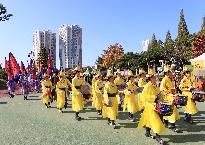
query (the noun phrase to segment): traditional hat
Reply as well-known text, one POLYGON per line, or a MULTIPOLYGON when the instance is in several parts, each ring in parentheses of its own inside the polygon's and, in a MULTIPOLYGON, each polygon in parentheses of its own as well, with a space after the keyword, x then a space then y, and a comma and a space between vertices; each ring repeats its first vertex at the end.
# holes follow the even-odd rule
POLYGON ((43 78, 49 77, 46 72, 45 74, 44 72, 43 78))
POLYGON ((190 71, 191 71, 189 67, 186 65, 184 65, 183 68, 183 72, 190 71))
POLYGON ((139 71, 139 75, 143 74, 144 73, 145 75, 146 71, 145 73, 144 69, 140 68, 139 71))
POLYGON ((80 76, 84 76, 84 74, 82 73, 80 73, 80 76))
POLYGON ((128 77, 134 76, 131 70, 129 70, 128 73, 128 77))
POLYGON ((116 70, 118 71, 114 72, 114 75, 117 75, 121 73, 121 70, 119 69, 116 70))
POLYGON ((112 77, 113 75, 111 70, 108 70, 107 73, 107 77, 112 77))
POLYGON ((65 75, 65 73, 61 71, 59 74, 59 76, 64 77, 65 75))
POLYGON ((164 68, 164 72, 172 71, 170 69, 170 66, 169 65, 165 65, 164 68))
POLYGON ((77 71, 80 71, 80 66, 79 65, 73 70, 77 71))
POLYGON ((96 77, 102 76, 101 72, 99 70, 96 75, 96 77))
POLYGON ((155 75, 155 69, 153 68, 148 68, 148 75, 147 73, 146 77, 150 77, 154 75, 155 75))

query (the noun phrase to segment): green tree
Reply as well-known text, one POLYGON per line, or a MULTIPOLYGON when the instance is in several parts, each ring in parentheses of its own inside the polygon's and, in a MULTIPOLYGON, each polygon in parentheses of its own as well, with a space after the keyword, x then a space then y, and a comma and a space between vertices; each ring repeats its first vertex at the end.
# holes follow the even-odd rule
POLYGON ((155 34, 155 32, 152 37, 151 43, 149 44, 148 49, 148 50, 153 48, 157 48, 157 44, 158 46, 157 41, 155 34))
POLYGON ((13 14, 7 14, 7 10, 5 6, 2 6, 4 5, 0 3, 0 21, 4 21, 9 20, 12 15, 13 17, 13 14))
POLYGON ((178 34, 176 39, 175 42, 174 51, 176 60, 177 59, 179 59, 184 63, 188 62, 193 56, 192 55, 192 38, 193 38, 189 33, 185 20, 183 10, 183 8, 180 13, 180 21, 178 27, 178 34))
POLYGON ((98 56, 98 57, 95 63, 98 67, 99 69, 103 68, 103 63, 102 65, 103 61, 102 56, 98 56))
POLYGON ((48 60, 48 53, 46 49, 47 48, 41 48, 38 54, 38 58, 36 63, 38 67, 40 62, 41 66, 42 64, 43 69, 46 69, 47 68, 48 60))
POLYGON ((164 57, 168 59, 171 59, 173 57, 174 45, 174 41, 172 40, 170 32, 168 31, 166 35, 166 37, 164 45, 164 57))
POLYGON ((162 41, 160 40, 157 41, 155 34, 153 34, 151 42, 148 47, 148 49, 145 56, 143 57, 146 57, 146 61, 148 62, 153 61, 156 63, 154 64, 159 64, 159 60, 163 59, 164 58, 163 56, 164 48, 163 44, 164 45, 162 41))

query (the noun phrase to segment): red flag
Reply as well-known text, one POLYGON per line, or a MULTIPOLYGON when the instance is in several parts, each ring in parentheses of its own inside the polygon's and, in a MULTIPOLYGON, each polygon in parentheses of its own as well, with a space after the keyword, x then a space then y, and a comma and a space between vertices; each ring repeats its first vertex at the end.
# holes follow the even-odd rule
POLYGON ((20 71, 20 67, 12 53, 10 51, 9 56, 9 62, 11 70, 14 76, 16 76, 19 72, 20 71))
POLYGON ((50 75, 52 71, 53 66, 52 65, 52 60, 50 56, 49 55, 48 61, 47 74, 48 75, 50 75))
POLYGON ((8 73, 8 61, 6 60, 6 56, 5 58, 5 72, 8 73))
POLYGON ((10 81, 11 80, 13 75, 10 65, 9 61, 7 61, 8 69, 7 68, 8 81, 10 81))
POLYGON ((27 73, 24 65, 22 61, 21 62, 21 71, 23 75, 26 75, 27 73))
POLYGON ((36 70, 36 66, 34 62, 33 74, 34 79, 37 79, 36 70))

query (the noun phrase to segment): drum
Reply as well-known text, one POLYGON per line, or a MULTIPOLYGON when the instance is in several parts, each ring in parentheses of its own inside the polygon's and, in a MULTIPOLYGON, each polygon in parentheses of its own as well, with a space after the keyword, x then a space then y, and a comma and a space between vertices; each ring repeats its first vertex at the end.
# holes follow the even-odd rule
POLYGON ((91 99, 90 98, 90 94, 83 94, 83 98, 87 100, 91 99))
POLYGON ((161 103, 156 103, 155 107, 155 111, 159 114, 163 116, 171 116, 173 112, 173 106, 171 105, 166 104, 159 102, 161 103))
POLYGON ((174 103, 175 105, 186 106, 187 104, 188 97, 184 95, 178 94, 176 94, 174 98, 174 103))
POLYGON ((192 91, 192 100, 199 102, 204 102, 205 100, 205 92, 201 91, 192 91))
POLYGON ((112 105, 110 101, 106 102, 103 104, 107 107, 112 107, 112 105))
POLYGON ((47 95, 50 96, 51 96, 51 90, 49 90, 51 89, 47 90, 47 95))
POLYGON ((142 92, 144 88, 145 87, 138 87, 137 89, 138 93, 142 93, 142 92))

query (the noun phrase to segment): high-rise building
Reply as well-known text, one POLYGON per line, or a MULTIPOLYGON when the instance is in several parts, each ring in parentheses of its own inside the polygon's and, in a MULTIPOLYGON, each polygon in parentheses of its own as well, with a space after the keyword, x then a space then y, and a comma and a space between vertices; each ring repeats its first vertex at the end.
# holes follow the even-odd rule
POLYGON ((40 49, 45 48, 47 50, 48 54, 51 58, 53 63, 53 66, 56 66, 56 33, 52 33, 52 31, 48 30, 44 31, 35 31, 35 33, 33 35, 33 46, 35 58, 36 63, 38 58, 38 54, 40 50, 40 49))
POLYGON ((82 28, 81 28, 77 25, 61 25, 59 29, 59 51, 60 65, 61 69, 72 68, 73 68, 78 65, 82 66, 82 28))
POLYGON ((149 43, 150 43, 149 39, 144 40, 146 41, 142 41, 142 43, 143 51, 147 51, 148 49, 149 43))

